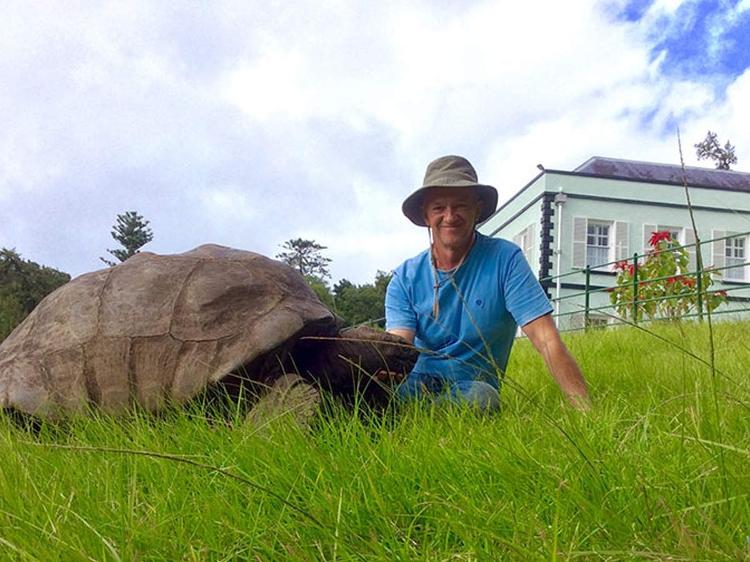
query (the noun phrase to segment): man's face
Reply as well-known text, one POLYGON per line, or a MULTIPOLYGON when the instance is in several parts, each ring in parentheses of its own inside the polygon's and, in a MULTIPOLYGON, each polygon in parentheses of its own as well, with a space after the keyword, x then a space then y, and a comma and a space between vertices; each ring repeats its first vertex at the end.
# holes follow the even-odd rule
POLYGON ((433 188, 428 191, 424 199, 424 210, 426 223, 432 230, 435 243, 448 248, 459 249, 471 242, 473 230, 480 210, 478 201, 472 190, 465 188, 433 188))

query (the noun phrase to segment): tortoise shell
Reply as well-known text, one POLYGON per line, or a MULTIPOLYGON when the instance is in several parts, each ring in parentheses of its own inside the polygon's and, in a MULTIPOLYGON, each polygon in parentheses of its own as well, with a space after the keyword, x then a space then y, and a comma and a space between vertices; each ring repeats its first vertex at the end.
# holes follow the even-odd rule
POLYGON ((161 255, 143 252, 114 267, 79 276, 46 297, 0 346, 0 406, 45 418, 83 411, 93 404, 115 414, 137 404, 153 412, 168 402, 185 403, 209 385, 246 366, 280 363, 270 355, 288 350, 289 343, 306 334, 335 337, 338 333, 337 319, 319 300, 299 273, 282 263, 254 253, 213 245, 204 245, 183 254, 161 255))

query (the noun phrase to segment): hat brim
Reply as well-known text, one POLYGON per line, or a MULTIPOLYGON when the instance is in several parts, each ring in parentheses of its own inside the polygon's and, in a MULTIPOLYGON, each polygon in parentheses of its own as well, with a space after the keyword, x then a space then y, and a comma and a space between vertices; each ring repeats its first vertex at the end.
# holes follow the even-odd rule
POLYGON ((413 223, 418 226, 428 226, 425 220, 423 206, 424 198, 429 190, 437 188, 458 187, 472 189, 477 196, 480 202, 480 210, 477 220, 477 224, 485 221, 496 211, 498 196, 497 190, 493 186, 466 182, 458 182, 450 185, 430 185, 424 186, 418 189, 405 199, 402 205, 402 211, 407 218, 413 223))

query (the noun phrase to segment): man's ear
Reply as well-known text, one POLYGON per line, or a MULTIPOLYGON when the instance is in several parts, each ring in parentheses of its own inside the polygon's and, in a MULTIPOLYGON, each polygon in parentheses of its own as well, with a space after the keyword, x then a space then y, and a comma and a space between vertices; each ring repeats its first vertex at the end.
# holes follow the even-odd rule
POLYGON ((481 217, 482 211, 482 200, 477 197, 475 197, 475 212, 474 225, 478 224, 479 220, 480 215, 481 217))

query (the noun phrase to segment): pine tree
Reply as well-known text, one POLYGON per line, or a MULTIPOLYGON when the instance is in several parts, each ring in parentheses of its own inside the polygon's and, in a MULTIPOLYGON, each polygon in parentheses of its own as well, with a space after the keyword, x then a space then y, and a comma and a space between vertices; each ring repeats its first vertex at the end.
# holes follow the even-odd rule
MULTIPOLYGON (((122 262, 139 252, 139 249, 153 239, 153 234, 149 226, 149 221, 145 219, 135 211, 129 211, 122 214, 117 214, 116 222, 110 235, 123 246, 123 248, 114 250, 108 249, 107 251, 121 262, 122 262)), ((100 257, 103 262, 110 266, 116 265, 116 262, 100 257)))
POLYGON ((730 164, 737 164, 737 159, 735 152, 735 148, 728 140, 722 148, 718 140, 717 134, 709 130, 705 139, 701 142, 695 144, 697 158, 700 160, 706 159, 710 159, 715 161, 717 169, 730 170, 730 164))
POLYGON ((275 257, 289 265, 301 273, 304 277, 314 277, 324 282, 326 278, 330 278, 330 274, 328 269, 328 265, 332 260, 322 255, 322 250, 328 249, 312 240, 298 238, 286 241, 281 247, 286 251, 278 253, 275 257))

